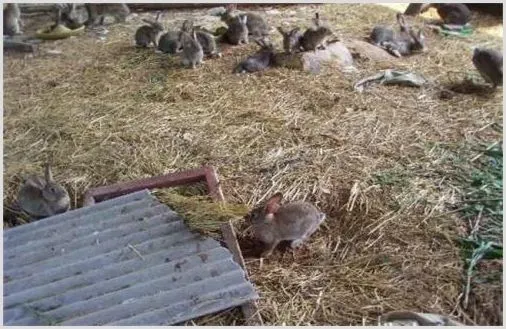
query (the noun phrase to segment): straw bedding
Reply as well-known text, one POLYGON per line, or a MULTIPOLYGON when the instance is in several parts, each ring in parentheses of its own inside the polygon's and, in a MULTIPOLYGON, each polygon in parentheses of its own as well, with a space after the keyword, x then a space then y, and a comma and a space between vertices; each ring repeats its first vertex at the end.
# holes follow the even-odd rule
MULTIPOLYGON (((230 74, 235 64, 256 49, 256 45, 228 49, 220 59, 208 60, 197 70, 181 69, 178 59, 133 47, 133 35, 143 13, 123 25, 112 25, 104 41, 89 35, 42 44, 42 55, 31 58, 15 55, 4 56, 4 205, 11 204, 24 175, 41 171, 49 153, 54 155, 54 177, 69 189, 73 207, 80 207, 82 195, 88 188, 210 164, 218 168, 225 197, 231 203, 251 206, 280 190, 287 200, 309 199, 329 215, 327 222, 302 249, 294 253, 280 249, 259 268, 258 259, 248 256, 254 249, 247 224, 235 221, 249 270, 261 296, 259 308, 266 323, 294 325, 344 325, 375 324, 380 313, 402 309, 451 315, 469 324, 502 324, 502 315, 493 310, 503 297, 499 290, 486 292, 499 301, 464 309, 460 306, 463 262, 453 238, 459 234, 458 217, 447 208, 457 201, 453 190, 433 174, 438 167, 436 146, 480 139, 488 140, 502 138, 491 126, 502 124, 502 93, 457 93, 441 90, 472 76, 482 83, 471 63, 471 46, 477 44, 500 48, 501 40, 480 30, 498 22, 484 16, 476 21, 477 31, 470 39, 445 38, 428 32, 429 53, 395 61, 395 68, 417 71, 433 82, 431 87, 419 89, 377 85, 360 94, 353 91, 353 83, 380 70, 372 61, 358 61, 356 72, 342 73, 332 67, 317 75, 285 69, 272 69, 260 74, 238 76, 230 74), (49 54, 46 50, 59 50, 62 54, 49 54)), ((274 27, 280 22, 308 26, 312 14, 318 9, 343 38, 364 38, 376 23, 394 24, 395 12, 379 5, 339 5, 280 7, 264 16, 274 27)), ((197 319, 198 324, 242 324, 239 310, 197 319)), ((166 12, 163 23, 173 29, 188 17, 205 17, 206 10, 166 12)), ((220 25, 218 18, 208 16, 202 25, 210 29, 220 25)), ((23 223, 4 219, 4 226, 23 223)), ((280 45, 280 36, 273 32, 274 40, 280 45)), ((238 207, 231 218, 245 211, 238 207)))

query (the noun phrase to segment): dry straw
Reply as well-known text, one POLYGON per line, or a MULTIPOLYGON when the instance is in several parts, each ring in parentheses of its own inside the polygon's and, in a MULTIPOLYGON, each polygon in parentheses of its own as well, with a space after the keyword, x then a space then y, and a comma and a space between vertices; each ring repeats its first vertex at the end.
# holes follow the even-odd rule
MULTIPOLYGON (((300 251, 294 253, 278 251, 259 268, 258 260, 246 257, 248 268, 261 296, 259 307, 267 324, 322 325, 375 324, 380 313, 401 309, 454 315, 468 323, 487 323, 495 321, 493 317, 480 318, 480 309, 463 310, 460 306, 463 266, 458 249, 452 241, 456 235, 454 215, 445 207, 454 201, 454 190, 439 184, 441 178, 425 175, 424 170, 438 165, 432 147, 438 143, 460 143, 473 138, 500 138, 498 133, 483 127, 502 121, 502 93, 484 95, 451 93, 442 101, 440 88, 421 89, 392 86, 374 86, 361 94, 352 91, 353 83, 380 70, 373 62, 358 61, 358 71, 344 74, 330 68, 317 75, 283 69, 268 70, 262 74, 239 76, 230 74, 235 64, 257 48, 253 45, 226 50, 222 59, 209 60, 197 70, 181 69, 176 59, 132 46, 134 30, 140 23, 140 17, 135 17, 132 24, 111 26, 105 41, 88 35, 42 44, 42 51, 61 50, 61 55, 48 54, 32 58, 4 56, 4 203, 14 201, 22 175, 41 171, 49 151, 54 154, 54 176, 70 190, 74 206, 79 206, 84 192, 89 188, 210 164, 219 168, 224 194, 229 202, 250 207, 277 191, 282 191, 287 200, 304 199, 312 201, 329 215, 327 222, 300 251)), ((442 87, 475 73, 471 60, 471 46, 479 43, 500 48, 501 40, 484 33, 479 28, 491 26, 492 19, 476 20, 477 32, 468 39, 445 38, 428 32, 429 53, 396 61, 395 68, 414 70, 442 87)), ((280 7, 277 13, 264 15, 271 24, 307 25, 317 8, 344 38, 365 37, 376 23, 395 24, 395 12, 387 8, 369 4, 280 7)), ((174 28, 191 15, 198 23, 205 10, 167 12, 164 19, 166 26, 174 28)), ((234 311, 202 318, 194 322, 202 324, 241 324, 241 314, 234 311)), ((238 219, 245 209, 239 208, 219 216, 203 216, 204 229, 212 220, 238 219)), ((246 224, 236 220, 240 238, 246 241, 249 235, 246 224)), ((202 25, 210 29, 220 26, 218 18, 208 18, 202 25)), ((189 201, 173 195, 166 201, 176 207, 189 201)), ((186 215, 199 208, 179 206, 186 215)), ((281 36, 274 34, 278 46, 281 36)))

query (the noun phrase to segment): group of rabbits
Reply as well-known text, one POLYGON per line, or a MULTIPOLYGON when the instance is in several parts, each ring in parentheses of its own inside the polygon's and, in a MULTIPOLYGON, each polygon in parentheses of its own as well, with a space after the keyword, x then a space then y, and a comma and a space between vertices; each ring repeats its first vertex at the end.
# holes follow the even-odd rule
MULTIPOLYGON (((313 234, 325 219, 326 215, 309 202, 294 202, 282 204, 282 193, 276 193, 261 205, 253 209, 246 217, 252 225, 255 236, 267 246, 261 256, 267 258, 281 241, 290 240, 292 248, 297 248, 313 234)), ((179 31, 165 32, 158 13, 155 20, 143 19, 146 24, 138 28, 135 34, 135 41, 138 46, 145 47, 152 45, 165 53, 181 53, 183 65, 194 68, 202 63, 204 56, 221 56, 217 46, 216 37, 204 28, 194 26, 192 20, 186 20, 179 31)), ((236 13, 236 5, 228 5, 221 18, 227 25, 227 30, 222 37, 223 41, 234 45, 247 44, 251 38, 261 46, 261 50, 235 67, 234 72, 253 72, 262 70, 273 64, 274 52, 272 44, 268 39, 270 28, 262 17, 253 13, 236 13)), ((63 186, 54 181, 49 162, 45 169, 45 178, 34 176, 24 181, 18 195, 18 206, 34 218, 42 218, 65 212, 71 208, 69 194, 63 186)), ((422 29, 415 32, 405 21, 404 16, 400 13, 396 16, 399 27, 399 32, 390 27, 382 26, 375 26, 370 35, 370 42, 399 57, 427 50, 422 29)), ((317 13, 313 19, 313 26, 302 33, 299 27, 286 31, 281 27, 276 28, 283 37, 283 50, 288 54, 300 51, 312 51, 325 48, 329 38, 333 33, 330 28, 324 25, 317 13)), ((84 21, 87 25, 103 24, 105 15, 111 15, 120 21, 124 21, 129 12, 128 6, 121 4, 86 4, 87 18, 78 15, 74 4, 59 4, 58 15, 66 24, 79 24, 84 21)), ((473 55, 473 63, 485 79, 495 87, 502 84, 502 54, 494 50, 476 48, 473 55)), ((443 20, 449 24, 466 24, 470 18, 465 6, 434 4, 443 20)), ((4 11, 4 34, 12 35, 20 33, 21 22, 18 4, 8 4, 4 11)), ((427 5, 424 10, 431 6, 427 5)))
MULTIPOLYGON (((186 20, 179 31, 169 31, 164 33, 164 27, 159 21, 160 13, 155 20, 143 19, 146 24, 138 28, 135 34, 135 41, 137 46, 146 47, 153 45, 160 51, 171 54, 181 53, 183 65, 193 68, 202 63, 204 56, 217 57, 221 56, 217 46, 217 40, 233 45, 248 44, 251 39, 260 46, 260 50, 239 64, 233 72, 237 73, 262 71, 274 62, 274 47, 269 39, 270 27, 260 15, 250 12, 238 13, 236 4, 228 4, 220 19, 227 25, 225 33, 219 38, 209 31, 201 27, 194 27, 192 20, 186 20)), ((286 53, 292 53, 298 51, 307 51, 325 48, 328 38, 333 35, 329 27, 323 24, 317 12, 312 27, 308 28, 304 33, 300 32, 300 28, 295 28, 288 32, 281 27, 277 28, 283 37, 283 47, 286 53)))
MULTIPOLYGON (((399 57, 407 56, 412 54, 426 51, 425 37, 421 28, 416 33, 406 22, 403 14, 397 13, 396 18, 400 28, 398 32, 394 31, 391 27, 383 26, 375 26, 369 36, 370 42, 379 47, 384 49, 394 56, 399 57)), ((472 57, 472 61, 475 67, 483 78, 495 88, 502 83, 503 68, 502 67, 503 58, 502 53, 493 49, 475 47, 472 57)), ((442 19, 444 24, 463 26, 469 23, 471 19, 471 12, 465 4, 456 4, 426 4, 422 7, 421 12, 425 12, 430 8, 435 8, 442 19)))
MULTIPOLYGON (((128 5, 120 3, 110 3, 106 4, 92 3, 84 3, 84 10, 78 10, 76 3, 58 3, 53 5, 57 16, 56 18, 57 24, 62 24, 71 29, 75 29, 81 27, 82 25, 91 26, 98 24, 104 25, 105 16, 113 16, 116 22, 125 22, 127 16, 131 13, 128 5)), ((23 34, 21 28, 23 25, 19 4, 15 3, 9 3, 4 5, 4 10, 3 14, 4 20, 3 25, 4 31, 4 35, 11 36, 23 34)))
MULTIPOLYGON (((317 209, 313 204, 306 202, 294 202, 282 204, 282 193, 276 193, 264 203, 255 208, 244 217, 252 226, 255 237, 266 245, 261 257, 269 257, 278 244, 283 241, 291 241, 291 248, 298 248, 317 230, 326 217, 324 213, 317 209)), ((19 207, 33 218, 38 219, 63 213, 70 209, 70 198, 66 189, 54 180, 49 161, 45 167, 45 177, 31 176, 26 179, 19 190, 17 202, 19 207)))
POLYGON ((194 69, 203 62, 204 56, 213 57, 221 57, 216 41, 216 37, 211 32, 199 27, 194 27, 193 21, 189 20, 184 21, 179 31, 169 31, 164 33, 164 26, 159 22, 160 14, 159 12, 155 20, 143 19, 146 24, 137 29, 135 35, 136 46, 145 47, 152 45, 159 50, 164 53, 172 54, 181 53, 183 65, 191 67, 194 69))

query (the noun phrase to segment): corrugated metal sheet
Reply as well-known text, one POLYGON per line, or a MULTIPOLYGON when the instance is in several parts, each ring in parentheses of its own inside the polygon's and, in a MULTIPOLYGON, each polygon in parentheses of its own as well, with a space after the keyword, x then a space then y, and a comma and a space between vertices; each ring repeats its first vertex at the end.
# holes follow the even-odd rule
POLYGON ((258 297, 251 283, 246 280, 242 268, 232 260, 232 254, 215 240, 191 233, 177 214, 161 203, 147 191, 141 191, 24 225, 18 226, 4 231, 4 325, 170 325, 243 304, 247 301, 258 297))

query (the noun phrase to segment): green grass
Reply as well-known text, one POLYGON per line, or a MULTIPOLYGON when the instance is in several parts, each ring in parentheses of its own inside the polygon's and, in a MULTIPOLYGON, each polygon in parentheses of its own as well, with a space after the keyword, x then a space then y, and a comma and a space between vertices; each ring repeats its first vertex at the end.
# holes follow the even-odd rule
POLYGON ((481 151, 472 163, 472 167, 470 171, 460 173, 458 179, 463 189, 462 202, 459 206, 459 212, 463 220, 469 221, 472 225, 469 236, 463 240, 463 244, 473 250, 483 249, 485 245, 488 245, 487 251, 482 255, 485 257, 502 258, 502 237, 503 197, 502 192, 503 188, 502 177, 503 160, 502 157, 502 145, 497 142, 487 146, 481 144, 481 151))
POLYGON ((434 145, 438 150, 434 156, 439 160, 433 171, 439 176, 446 178, 446 186, 452 186, 458 195, 459 201, 453 207, 463 223, 467 224, 467 236, 460 237, 458 242, 460 246, 465 263, 464 275, 465 279, 463 307, 467 307, 469 295, 472 288, 472 283, 477 284, 488 281, 501 279, 503 273, 487 273, 478 270, 478 264, 484 259, 497 259, 502 260, 503 194, 502 170, 503 166, 503 151, 501 142, 477 142, 471 145, 434 145))
POLYGON ((446 203, 446 207, 453 213, 457 214, 461 222, 466 225, 465 235, 459 237, 456 242, 461 249, 465 264, 463 273, 464 281, 464 307, 466 307, 473 286, 481 283, 501 280, 502 273, 491 273, 479 270, 480 261, 494 259, 502 260, 503 216, 503 184, 502 180, 503 160, 502 142, 487 142, 476 141, 465 144, 449 144, 437 143, 428 145, 428 154, 416 163, 408 166, 400 165, 374 174, 372 178, 373 183, 397 192, 397 195, 418 194, 414 181, 428 179, 433 182, 440 182, 441 189, 435 190, 437 194, 443 193, 455 195, 450 204, 446 203))
MULTIPOLYGON (((481 144, 481 152, 472 161, 473 167, 470 171, 461 173, 459 179, 463 188, 462 202, 459 212, 463 220, 468 221, 471 226, 469 235, 460 241, 466 262, 466 281, 464 291, 464 306, 467 307, 473 276, 475 284, 484 280, 475 271, 476 267, 482 259, 502 259, 502 239, 503 197, 502 193, 503 189, 502 176, 503 158, 502 145, 498 143, 493 143, 487 146, 481 144)), ((500 279, 499 275, 494 279, 500 279)))

